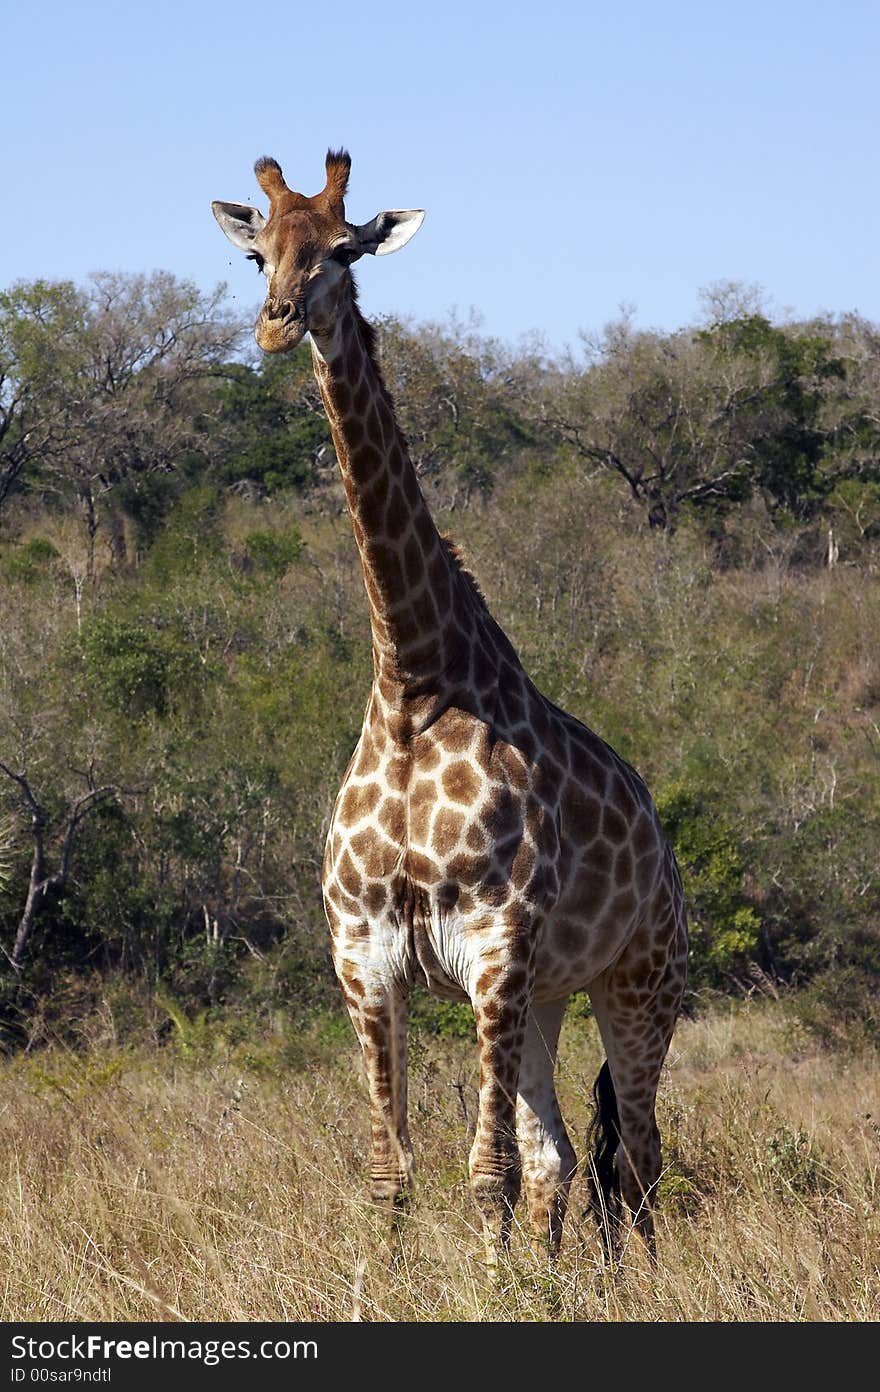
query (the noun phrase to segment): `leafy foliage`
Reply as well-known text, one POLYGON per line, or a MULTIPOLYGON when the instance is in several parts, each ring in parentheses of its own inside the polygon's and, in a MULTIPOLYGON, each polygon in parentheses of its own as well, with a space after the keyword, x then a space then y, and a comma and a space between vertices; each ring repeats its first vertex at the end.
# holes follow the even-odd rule
POLYGON ((302 345, 287 359, 266 359, 257 369, 241 364, 229 364, 216 382, 215 395, 218 414, 214 451, 219 440, 223 448, 216 472, 224 483, 272 494, 285 489, 304 490, 315 482, 317 467, 331 445, 329 429, 314 380, 309 349, 302 345))
POLYGON ((167 715, 182 698, 192 700, 198 693, 199 664, 194 654, 160 622, 146 623, 108 617, 97 617, 88 623, 81 635, 86 679, 111 710, 132 720, 138 720, 150 713, 160 716, 167 715))
POLYGON ((667 787, 657 799, 658 812, 675 851, 682 874, 688 908, 691 954, 690 983, 728 984, 729 974, 753 957, 758 946, 761 922, 754 908, 745 901, 742 855, 730 829, 722 824, 709 794, 692 785, 680 781, 667 787))
POLYGON ((302 558, 304 551, 303 541, 298 528, 294 525, 282 534, 269 530, 256 530, 248 533, 245 539, 246 552, 249 560, 256 569, 277 578, 284 574, 287 568, 302 558))

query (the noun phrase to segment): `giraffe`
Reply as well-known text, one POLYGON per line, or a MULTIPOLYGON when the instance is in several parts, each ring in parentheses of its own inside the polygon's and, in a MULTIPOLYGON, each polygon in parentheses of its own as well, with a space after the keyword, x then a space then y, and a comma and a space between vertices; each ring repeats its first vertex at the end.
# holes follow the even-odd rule
POLYGON ((415 1168, 407 1121, 406 1000, 413 983, 473 1007, 479 1055, 479 1107, 468 1172, 491 1266, 508 1249, 514 1205, 523 1188, 533 1244, 553 1256, 558 1250, 576 1159, 556 1098, 554 1073, 561 1022, 571 992, 588 991, 607 1057, 593 1088, 597 1106, 590 1204, 612 1234, 622 1219, 621 1195, 653 1251, 653 1201, 662 1163, 654 1100, 685 985, 687 942, 683 895, 676 864, 645 783, 605 742, 537 691, 452 543, 439 533, 425 501, 378 364, 374 332, 359 310, 350 266, 365 254, 384 255, 404 247, 424 221, 422 210, 390 210, 359 226, 344 218, 351 157, 332 149, 327 155, 325 188, 310 198, 289 189, 277 161, 264 156, 254 166, 270 215, 245 205, 215 201, 212 212, 230 240, 256 262, 268 285, 254 334, 264 352, 289 352, 309 333, 314 370, 331 428, 364 577, 372 629, 373 679, 360 737, 338 792, 327 838, 321 879, 334 965, 363 1055, 370 1096, 372 1199, 393 1209, 405 1201, 415 1168))

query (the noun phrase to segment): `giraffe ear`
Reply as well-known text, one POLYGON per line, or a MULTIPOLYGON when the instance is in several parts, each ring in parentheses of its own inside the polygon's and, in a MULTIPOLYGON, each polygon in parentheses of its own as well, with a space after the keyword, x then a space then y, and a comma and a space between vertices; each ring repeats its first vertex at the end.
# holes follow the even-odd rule
POLYGON ((265 225, 267 220, 258 210, 247 205, 214 201, 211 206, 214 216, 224 233, 233 244, 244 251, 250 251, 255 238, 265 225))
POLYGON ((420 228, 425 216, 425 210, 389 210, 380 213, 368 223, 354 229, 359 241, 361 252, 378 255, 390 254, 402 248, 420 228))

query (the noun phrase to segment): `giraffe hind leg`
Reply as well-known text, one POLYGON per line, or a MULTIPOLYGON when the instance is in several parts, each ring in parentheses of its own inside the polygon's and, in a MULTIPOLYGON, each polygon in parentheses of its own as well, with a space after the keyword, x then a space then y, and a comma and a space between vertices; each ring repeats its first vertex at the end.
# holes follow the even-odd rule
POLYGON ((615 965, 590 985, 589 991, 607 1057, 593 1088, 598 1112, 592 1130, 593 1147, 592 1206, 612 1251, 620 1228, 622 1197, 633 1216, 633 1223, 654 1253, 654 1208, 661 1169, 661 1144, 655 1114, 656 1093, 680 1007, 686 972, 686 941, 683 924, 673 924, 662 949, 653 937, 646 952, 645 936, 637 934, 615 965))

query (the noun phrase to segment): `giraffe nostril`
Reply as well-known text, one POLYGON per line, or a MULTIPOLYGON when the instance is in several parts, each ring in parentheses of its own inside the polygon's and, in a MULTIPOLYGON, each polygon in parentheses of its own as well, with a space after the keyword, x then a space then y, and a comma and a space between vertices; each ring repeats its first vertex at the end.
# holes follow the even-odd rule
POLYGON ((297 316, 295 308, 292 302, 287 300, 267 302, 266 311, 267 317, 273 320, 278 320, 285 321, 289 319, 295 319, 297 316))

